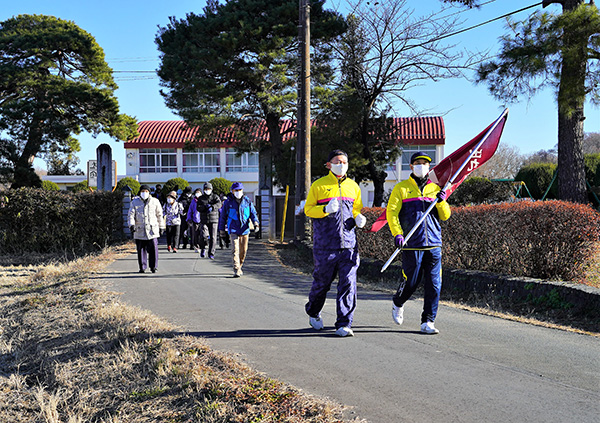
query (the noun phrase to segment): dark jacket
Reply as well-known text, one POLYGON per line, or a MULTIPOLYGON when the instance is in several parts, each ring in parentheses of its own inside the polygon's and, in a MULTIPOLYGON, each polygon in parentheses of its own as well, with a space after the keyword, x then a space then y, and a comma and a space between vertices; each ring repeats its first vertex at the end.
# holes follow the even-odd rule
POLYGON ((187 194, 185 193, 179 197, 178 201, 183 207, 183 211, 182 216, 184 216, 184 221, 187 216, 190 205, 192 201, 193 197, 192 193, 187 194))
POLYGON ((218 223, 219 219, 219 210, 222 205, 220 198, 217 194, 212 193, 209 195, 204 194, 198 198, 197 204, 196 206, 197 210, 200 214, 201 223, 218 223))

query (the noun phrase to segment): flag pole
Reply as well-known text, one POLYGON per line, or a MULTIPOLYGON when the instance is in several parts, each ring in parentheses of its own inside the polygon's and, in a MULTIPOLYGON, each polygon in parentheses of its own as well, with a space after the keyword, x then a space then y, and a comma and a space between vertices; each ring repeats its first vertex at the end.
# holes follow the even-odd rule
MULTIPOLYGON (((508 113, 509 109, 507 107, 497 120, 492 125, 482 138, 480 142, 472 150, 467 158, 460 167, 447 182, 443 189, 444 191, 449 188, 476 152, 495 129, 499 123, 508 113)), ((416 230, 423 222, 427 216, 438 202, 437 196, 435 199, 417 222, 409 232, 405 238, 402 246, 397 248, 383 266, 380 273, 383 273, 393 261, 416 230)))

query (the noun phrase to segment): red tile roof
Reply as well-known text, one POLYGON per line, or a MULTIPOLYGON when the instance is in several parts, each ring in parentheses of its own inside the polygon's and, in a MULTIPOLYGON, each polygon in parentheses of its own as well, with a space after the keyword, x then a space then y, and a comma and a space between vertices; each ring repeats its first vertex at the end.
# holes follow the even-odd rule
MULTIPOLYGON (((124 143, 124 148, 183 148, 187 142, 194 141, 197 133, 197 129, 191 129, 182 121, 140 121, 138 125, 139 136, 124 143)), ((393 118, 393 134, 400 143, 408 145, 440 145, 445 143, 445 133, 443 117, 417 117, 413 118, 393 118)), ((209 141, 204 139, 196 141, 198 146, 209 146, 230 147, 235 145, 238 141, 235 137, 235 132, 233 128, 223 128, 218 131, 216 138, 209 141)), ((281 121, 281 129, 284 134, 284 141, 288 140, 296 135, 294 131, 287 132, 296 122, 287 119, 281 121)), ((268 139, 267 127, 263 123, 258 128, 254 137, 268 139)))

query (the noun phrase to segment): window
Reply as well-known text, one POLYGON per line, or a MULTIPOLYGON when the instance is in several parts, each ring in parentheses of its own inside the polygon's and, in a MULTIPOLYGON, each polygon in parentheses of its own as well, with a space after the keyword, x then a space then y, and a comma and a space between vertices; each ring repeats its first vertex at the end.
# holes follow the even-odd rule
POLYGON ((140 154, 140 173, 177 173, 176 154, 176 149, 140 149, 139 156, 140 154))
POLYGON ((416 152, 421 151, 427 154, 432 158, 431 167, 432 167, 437 163, 436 150, 435 145, 429 145, 427 146, 404 146, 402 149, 402 161, 401 170, 406 171, 406 170, 410 171, 410 159, 412 155, 416 152))
POLYGON ((220 157, 219 148, 205 148, 192 152, 183 152, 183 173, 194 173, 209 172, 218 173, 220 170, 220 157))
POLYGON ((228 148, 226 152, 226 172, 258 172, 258 164, 259 158, 258 153, 243 153, 239 155, 234 148, 228 148))

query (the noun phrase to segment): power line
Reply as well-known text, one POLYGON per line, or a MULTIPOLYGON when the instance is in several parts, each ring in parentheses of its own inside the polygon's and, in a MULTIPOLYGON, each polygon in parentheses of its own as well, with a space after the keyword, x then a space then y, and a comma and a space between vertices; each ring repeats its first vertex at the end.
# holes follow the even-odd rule
POLYGON ((443 39, 463 33, 482 26, 493 22, 502 19, 529 9, 543 4, 543 1, 535 4, 520 9, 500 16, 464 29, 460 30, 438 37, 432 39, 416 45, 409 46, 403 50, 408 50, 414 48, 421 47, 425 45, 430 43, 439 41, 443 39))

